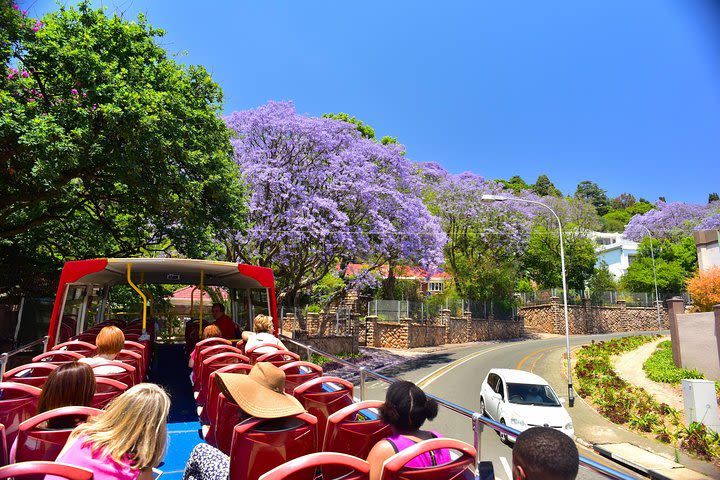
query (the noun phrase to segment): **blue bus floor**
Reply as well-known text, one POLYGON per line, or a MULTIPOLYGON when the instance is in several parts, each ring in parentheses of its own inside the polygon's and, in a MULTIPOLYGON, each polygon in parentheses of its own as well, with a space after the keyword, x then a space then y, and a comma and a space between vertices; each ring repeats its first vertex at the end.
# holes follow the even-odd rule
POLYGON ((159 467, 164 473, 161 479, 180 479, 187 461, 194 446, 204 441, 199 432, 201 427, 197 417, 192 388, 189 377, 190 371, 187 367, 187 359, 184 353, 184 345, 169 345, 155 345, 155 353, 150 372, 150 381, 164 387, 171 397, 171 407, 168 422, 168 432, 169 438, 167 451, 163 462, 159 467))

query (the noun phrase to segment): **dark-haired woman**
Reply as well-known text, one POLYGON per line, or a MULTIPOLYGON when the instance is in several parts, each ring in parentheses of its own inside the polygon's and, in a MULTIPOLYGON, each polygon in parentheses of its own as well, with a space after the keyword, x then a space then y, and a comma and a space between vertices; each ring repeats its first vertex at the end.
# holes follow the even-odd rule
MULTIPOLYGON (((384 406, 380 410, 381 418, 393 427, 393 435, 378 442, 371 450, 367 459, 370 465, 370 480, 379 480, 381 475, 384 462, 393 455, 421 441, 441 437, 437 432, 420 429, 426 420, 431 420, 436 417, 438 410, 438 405, 436 401, 429 399, 421 389, 411 382, 405 381, 397 381, 390 386, 387 392, 384 406)), ((442 449, 421 455, 410 461, 407 466, 417 468, 427 467, 446 463, 451 460, 449 450, 442 449)))
MULTIPOLYGON (((95 375, 91 367, 87 364, 79 362, 70 362, 61 365, 50 373, 42 389, 38 403, 38 414, 57 408, 69 406, 89 406, 95 393, 96 387, 95 375)), ((48 421, 48 429, 57 429, 74 428, 80 420, 72 418, 59 417, 48 421)))

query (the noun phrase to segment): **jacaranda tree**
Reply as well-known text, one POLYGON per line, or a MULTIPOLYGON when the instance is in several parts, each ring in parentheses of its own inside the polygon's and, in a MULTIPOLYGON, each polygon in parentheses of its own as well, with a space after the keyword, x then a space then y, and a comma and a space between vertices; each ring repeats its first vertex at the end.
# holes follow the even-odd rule
POLYGON ((657 209, 652 209, 641 215, 636 215, 632 217, 624 232, 625 236, 636 241, 642 240, 647 234, 646 227, 655 238, 678 241, 698 229, 711 229, 720 223, 720 202, 715 202, 708 204, 695 204, 680 202, 665 203, 661 201, 657 203, 657 209))
POLYGON ((7 0, 0 0, 0 52, 4 73, 0 78, 0 263, 4 272, 22 264, 22 273, 30 280, 42 265, 52 272, 62 260, 91 256, 132 255, 164 249, 200 257, 214 254, 218 246, 214 240, 240 228, 243 214, 242 190, 231 154, 228 132, 219 114, 223 92, 202 67, 185 67, 172 60, 160 43, 163 32, 150 26, 141 15, 134 23, 81 3, 77 8, 61 8, 39 20, 31 19, 7 0))
POLYGON ((422 202, 417 165, 401 155, 405 147, 396 144, 384 145, 362 136, 354 124, 330 118, 316 118, 296 113, 293 103, 271 102, 256 109, 236 112, 226 118, 227 125, 236 133, 232 140, 237 164, 250 192, 248 210, 251 227, 236 233, 227 243, 229 259, 271 267, 275 270, 279 297, 287 302, 294 302, 339 264, 355 261, 368 262, 371 267, 386 264, 410 263, 427 267, 441 263, 445 238, 439 224, 422 202))

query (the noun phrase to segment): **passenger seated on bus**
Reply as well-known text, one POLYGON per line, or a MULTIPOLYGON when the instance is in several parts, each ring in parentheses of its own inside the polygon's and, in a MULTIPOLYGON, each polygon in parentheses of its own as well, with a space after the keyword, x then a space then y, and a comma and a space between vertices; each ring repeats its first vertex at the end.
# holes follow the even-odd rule
MULTIPOLYGON (((388 388, 384 405, 380 409, 381 418, 393 428, 393 435, 378 442, 371 450, 367 459, 370 465, 370 480, 379 480, 382 472, 384 462, 393 455, 421 441, 440 437, 441 435, 433 431, 419 430, 425 421, 434 419, 438 412, 438 405, 436 401, 428 398, 421 389, 411 382, 405 381, 397 381, 388 388)), ((410 461, 406 466, 420 468, 447 463, 451 460, 450 453, 446 448, 424 454, 410 461)))
MULTIPOLYGON (((246 331, 242 333, 242 338, 245 342, 245 350, 247 352, 251 348, 264 343, 270 343, 276 345, 285 351, 286 348, 280 340, 273 335, 274 329, 273 320, 271 316, 263 315, 257 315, 253 322, 253 326, 254 332, 246 331)), ((269 347, 262 347, 254 351, 260 354, 271 353, 276 351, 269 347)))
MULTIPOLYGON (((96 356, 81 359, 78 361, 89 364, 92 368, 108 360, 114 360, 124 345, 125 339, 123 332, 117 326, 106 326, 101 329, 96 338, 96 356)), ((100 366, 94 370, 95 374, 102 375, 106 374, 121 373, 125 371, 115 366, 100 366)))
POLYGON ((215 320, 213 324, 221 330, 223 338, 230 340, 236 338, 235 324, 229 316, 225 312, 225 306, 221 303, 214 303, 211 311, 212 315, 215 320))
MULTIPOLYGON (((70 362, 61 365, 50 373, 42 389, 38 402, 38 414, 54 409, 69 406, 90 406, 96 389, 96 382, 94 372, 88 364, 79 362, 70 362)), ((48 422, 47 429, 61 429, 74 428, 80 423, 80 419, 66 418, 61 417, 52 419, 48 422)))
MULTIPOLYGON (((89 419, 74 430, 65 446, 57 458, 58 462, 86 468, 94 472, 94 480, 149 480, 153 478, 152 468, 158 466, 164 456, 167 442, 167 418, 170 406, 170 399, 162 388, 152 383, 142 383, 132 387, 112 401, 102 414, 89 419)), ((45 480, 61 480, 58 476, 46 475, 45 480)))
POLYGON ((544 403, 545 400, 540 389, 541 387, 537 385, 530 385, 524 399, 525 403, 544 403))
MULTIPOLYGON (((255 364, 249 374, 218 373, 215 378, 222 392, 226 397, 233 400, 245 414, 252 417, 278 420, 277 428, 286 428, 288 423, 283 423, 283 417, 289 417, 305 412, 304 408, 296 398, 284 392, 285 382, 285 374, 282 370, 268 362, 262 362, 255 364)), ((224 478, 228 478, 230 466, 230 461, 229 457, 216 448, 204 443, 196 446, 193 450, 186 466, 183 477, 184 480, 206 480, 224 478)), ((270 425, 264 424, 266 428, 270 425)))
POLYGON ((517 480, 574 480, 578 474, 579 464, 579 454, 574 441, 564 433, 549 427, 534 427, 522 432, 517 438, 512 451, 513 478, 517 480))
MULTIPOLYGON (((222 333, 220 329, 214 323, 205 327, 202 332, 201 341, 209 338, 221 337, 222 333)), ((195 358, 196 352, 194 348, 190 355, 190 358, 188 364, 188 368, 193 368, 195 364, 195 358)), ((194 371, 190 373, 191 382, 194 386, 195 380, 194 375, 194 371)))

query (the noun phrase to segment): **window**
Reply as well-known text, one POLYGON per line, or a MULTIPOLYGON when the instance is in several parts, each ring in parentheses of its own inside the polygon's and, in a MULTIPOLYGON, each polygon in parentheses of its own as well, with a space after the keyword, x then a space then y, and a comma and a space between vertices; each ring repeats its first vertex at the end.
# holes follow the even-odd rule
POLYGON ((637 255, 628 255, 628 265, 632 265, 637 259, 637 255))
POLYGON ((428 287, 428 291, 431 292, 442 292, 444 289, 444 283, 442 282, 429 282, 428 287))

